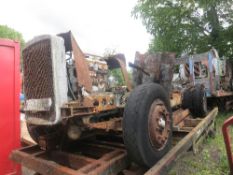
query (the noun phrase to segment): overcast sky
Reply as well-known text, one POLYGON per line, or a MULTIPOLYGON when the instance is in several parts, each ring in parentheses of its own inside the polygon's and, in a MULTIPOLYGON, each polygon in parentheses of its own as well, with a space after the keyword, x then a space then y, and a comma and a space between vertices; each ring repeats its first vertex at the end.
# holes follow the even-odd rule
POLYGON ((135 51, 145 52, 148 48, 148 46, 151 36, 146 31, 140 20, 136 20, 131 15, 131 11, 138 0, 14 0, 1 1, 0 20, 0 25, 7 25, 22 33, 25 40, 27 41, 33 38, 34 36, 42 34, 55 34, 71 30, 76 38, 79 45, 84 52, 101 55, 105 52, 106 49, 114 49, 118 52, 124 53, 128 61, 134 59, 135 51))

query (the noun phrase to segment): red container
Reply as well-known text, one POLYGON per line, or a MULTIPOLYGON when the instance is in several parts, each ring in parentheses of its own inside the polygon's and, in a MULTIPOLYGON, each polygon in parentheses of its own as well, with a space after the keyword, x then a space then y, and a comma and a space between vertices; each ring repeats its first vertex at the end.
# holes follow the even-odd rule
POLYGON ((20 60, 20 56, 19 43, 11 40, 0 39, 0 175, 11 175, 15 174, 20 175, 20 167, 14 163, 9 159, 9 155, 12 150, 20 147, 20 123, 19 104, 20 82, 20 72, 19 68, 20 60))

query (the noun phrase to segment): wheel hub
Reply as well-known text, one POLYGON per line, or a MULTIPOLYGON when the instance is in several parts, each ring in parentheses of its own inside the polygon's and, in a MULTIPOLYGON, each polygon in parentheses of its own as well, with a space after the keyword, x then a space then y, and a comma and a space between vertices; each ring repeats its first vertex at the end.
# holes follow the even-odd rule
POLYGON ((162 118, 160 118, 158 122, 158 124, 163 130, 165 127, 165 120, 162 118))
POLYGON ((163 101, 162 101, 158 99, 152 103, 149 113, 148 120, 148 124, 149 138, 152 146, 157 150, 159 150, 163 148, 166 144, 169 136, 170 130, 170 115, 163 101))

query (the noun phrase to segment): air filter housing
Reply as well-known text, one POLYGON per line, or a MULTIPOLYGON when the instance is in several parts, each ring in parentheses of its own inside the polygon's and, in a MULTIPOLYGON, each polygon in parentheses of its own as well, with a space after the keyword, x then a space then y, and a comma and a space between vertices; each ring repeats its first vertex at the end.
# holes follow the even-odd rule
POLYGON ((23 60, 24 82, 24 90, 26 98, 25 107, 26 119, 28 123, 39 125, 55 125, 61 121, 61 116, 60 107, 68 101, 67 93, 68 89, 67 84, 67 76, 66 67, 65 50, 63 38, 55 36, 43 35, 44 36, 39 36, 28 42, 23 52, 23 60))

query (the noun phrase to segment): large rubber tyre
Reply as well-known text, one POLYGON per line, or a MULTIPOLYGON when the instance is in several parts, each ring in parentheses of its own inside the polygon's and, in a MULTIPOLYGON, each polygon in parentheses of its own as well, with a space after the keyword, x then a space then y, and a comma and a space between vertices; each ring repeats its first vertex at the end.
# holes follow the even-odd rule
POLYGON ((125 107, 123 119, 123 137, 126 148, 130 159, 140 165, 147 167, 151 167, 168 152, 172 144, 172 116, 171 112, 170 101, 167 94, 164 89, 160 85, 153 83, 147 83, 137 86, 131 93, 127 100, 127 103, 125 107), (168 116, 170 120, 167 126, 169 127, 170 131, 167 139, 163 147, 159 150, 152 146, 149 133, 148 124, 149 113, 151 106, 155 100, 161 100, 165 105, 168 111, 169 111, 168 116))
POLYGON ((192 108, 192 92, 190 88, 189 89, 185 89, 182 94, 182 105, 181 105, 183 109, 184 109, 188 108, 191 112, 192 108))
POLYGON ((205 116, 207 113, 207 100, 204 89, 204 85, 198 84, 197 86, 196 84, 194 91, 192 93, 193 104, 193 108, 192 112, 195 118, 196 117, 205 117, 205 116))

